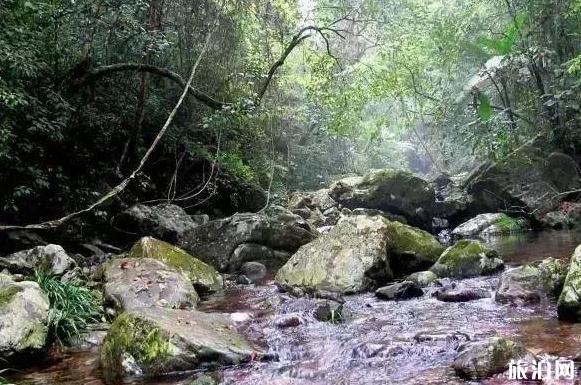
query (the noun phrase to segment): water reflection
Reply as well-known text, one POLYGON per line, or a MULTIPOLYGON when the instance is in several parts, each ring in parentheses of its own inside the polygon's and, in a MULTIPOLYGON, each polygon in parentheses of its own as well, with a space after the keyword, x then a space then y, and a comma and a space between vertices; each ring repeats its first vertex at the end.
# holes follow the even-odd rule
POLYGON ((550 257, 566 260, 570 258, 574 250, 581 242, 581 231, 546 231, 542 232, 530 232, 498 237, 492 237, 485 239, 485 243, 499 252, 506 263, 516 265, 528 263, 550 257))

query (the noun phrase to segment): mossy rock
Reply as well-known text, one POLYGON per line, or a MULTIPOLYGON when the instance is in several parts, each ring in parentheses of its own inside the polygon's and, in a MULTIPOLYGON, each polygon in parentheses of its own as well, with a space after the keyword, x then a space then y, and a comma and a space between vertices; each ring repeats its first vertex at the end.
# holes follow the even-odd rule
POLYGON ((581 245, 576 248, 572 257, 567 275, 558 302, 558 315, 560 319, 581 322, 581 245))
POLYGON ((0 361, 9 360, 11 355, 34 352, 44 348, 46 343, 48 330, 47 326, 49 314, 49 302, 37 283, 28 281, 20 282, 13 282, 9 276, 0 273, 0 361))
POLYGON ((521 358, 529 360, 528 363, 535 359, 526 349, 523 345, 501 337, 492 337, 487 340, 469 343, 461 347, 461 352, 454 362, 453 367, 459 376, 471 380, 479 380, 487 378, 495 374, 503 372, 508 368, 509 363, 512 359, 516 360, 521 358))
POLYGON ((414 227, 395 221, 390 221, 388 228, 389 244, 388 249, 390 266, 395 276, 403 276, 415 272, 430 268, 438 259, 444 248, 432 234, 414 227))
POLYGON ((123 378, 130 375, 155 376, 203 368, 217 368, 249 361, 256 356, 260 357, 261 351, 247 341, 235 331, 234 325, 228 315, 161 308, 145 308, 123 313, 112 323, 101 349, 100 360, 106 382, 110 384, 116 384, 123 378))
POLYGON ((138 258, 150 258, 158 260, 164 263, 168 266, 184 273, 191 281, 197 291, 204 293, 220 291, 223 287, 223 280, 220 274, 211 266, 192 256, 178 247, 151 237, 143 237, 133 245, 128 254, 129 257, 138 258))
POLYGON ((430 270, 440 277, 463 278, 492 274, 501 270, 504 268, 504 263, 498 256, 497 252, 487 247, 481 242, 474 240, 460 240, 454 245, 446 249, 435 264, 430 270))
POLYGON ((421 288, 426 287, 430 285, 435 282, 439 278, 436 274, 431 271, 420 271, 422 272, 417 272, 410 275, 404 280, 408 281, 413 282, 421 288))

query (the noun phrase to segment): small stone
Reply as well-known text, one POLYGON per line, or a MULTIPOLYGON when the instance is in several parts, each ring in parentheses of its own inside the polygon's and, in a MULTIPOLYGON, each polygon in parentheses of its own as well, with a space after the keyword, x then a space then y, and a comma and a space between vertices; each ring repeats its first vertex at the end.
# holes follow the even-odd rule
POLYGON ((437 291, 434 295, 435 298, 441 301, 446 302, 465 302, 477 300, 491 297, 491 293, 487 290, 481 289, 475 289, 465 288, 463 289, 437 291))
POLYGON ((320 321, 327 322, 331 322, 335 323, 340 321, 342 318, 342 314, 343 304, 333 301, 326 300, 318 301, 317 305, 313 313, 314 318, 320 321))
POLYGON ((250 285, 254 282, 244 275, 238 275, 236 279, 236 283, 242 285, 250 285))
POLYGON ((295 327, 299 326, 302 322, 301 318, 296 314, 286 314, 281 316, 280 316, 275 319, 274 323, 276 327, 281 328, 295 327))
POLYGON ((423 292, 421 288, 416 284, 408 281, 397 283, 384 287, 380 288, 376 290, 375 295, 379 298, 385 300, 405 300, 417 297, 423 296, 423 292))
POLYGON ((266 267, 262 264, 258 262, 247 262, 242 265, 241 270, 242 275, 246 276, 251 282, 256 282, 262 280, 266 275, 267 271, 266 267))

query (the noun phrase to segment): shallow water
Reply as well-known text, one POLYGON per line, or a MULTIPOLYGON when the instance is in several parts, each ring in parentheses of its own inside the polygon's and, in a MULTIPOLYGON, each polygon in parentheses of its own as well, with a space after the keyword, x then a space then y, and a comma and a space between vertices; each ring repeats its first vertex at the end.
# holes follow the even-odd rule
MULTIPOLYGON (((344 307, 346 318, 342 323, 332 324, 315 320, 313 314, 317 300, 291 297, 278 291, 270 282, 258 287, 232 287, 200 304, 200 310, 222 312, 243 312, 251 317, 250 321, 239 323, 240 330, 250 339, 279 358, 275 361, 254 363, 247 366, 231 368, 213 374, 219 376, 224 384, 258 385, 267 384, 277 385, 406 384, 414 385, 439 384, 466 384, 455 376, 449 366, 457 354, 457 347, 467 339, 476 340, 495 335, 502 335, 522 342, 535 353, 569 357, 581 352, 581 324, 562 323, 557 320, 554 301, 547 301, 537 306, 524 308, 496 304, 492 298, 463 303, 444 303, 430 297, 428 292, 423 298, 395 303, 380 301, 370 294, 347 297, 344 307), (275 319, 290 314, 297 314, 302 322, 298 327, 280 328, 275 325, 275 319)), ((13 379, 17 384, 103 385, 98 368, 98 352, 94 350, 67 354, 57 360, 19 374, 13 379)), ((551 232, 536 235, 530 234, 487 240, 511 264, 519 264, 550 256, 566 259, 581 241, 581 233, 551 232)), ((458 281, 459 287, 487 288, 492 294, 498 282, 498 275, 458 281)), ((179 378, 167 379, 163 381, 128 381, 133 384, 186 385, 198 374, 191 373, 179 378)), ((508 384, 501 375, 484 382, 488 384, 508 384)), ((576 377, 581 380, 581 373, 576 377)))

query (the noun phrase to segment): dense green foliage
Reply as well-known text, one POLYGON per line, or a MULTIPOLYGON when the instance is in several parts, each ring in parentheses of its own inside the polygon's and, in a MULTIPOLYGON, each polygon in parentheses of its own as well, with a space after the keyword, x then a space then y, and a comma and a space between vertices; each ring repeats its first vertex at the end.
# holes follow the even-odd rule
POLYGON ((87 206, 132 171, 162 125, 181 92, 181 83, 163 74, 124 69, 97 72, 115 64, 147 65, 186 77, 199 54, 206 36, 212 32, 211 44, 194 79, 194 91, 208 96, 210 102, 189 96, 132 191, 141 199, 175 199, 185 207, 197 207, 220 192, 219 179, 227 177, 277 192, 326 185, 335 175, 388 166, 426 173, 467 171, 482 160, 501 158, 541 133, 546 144, 574 155, 581 152, 579 106, 581 62, 580 32, 581 10, 580 0, 395 0, 315 0, 311 1, 253 0, 201 1, 117 0, 0 0, 0 186, 0 221, 25 222, 35 217, 49 218, 87 206), (195 194, 198 186, 205 186, 203 193, 195 194))
POLYGON ((77 339, 85 332, 91 324, 101 321, 102 309, 100 301, 94 292, 88 288, 84 286, 82 282, 63 282, 59 278, 51 276, 43 272, 37 271, 33 277, 34 281, 38 283, 41 289, 47 296, 50 302, 49 323, 49 332, 54 339, 61 344, 73 342, 77 339))

